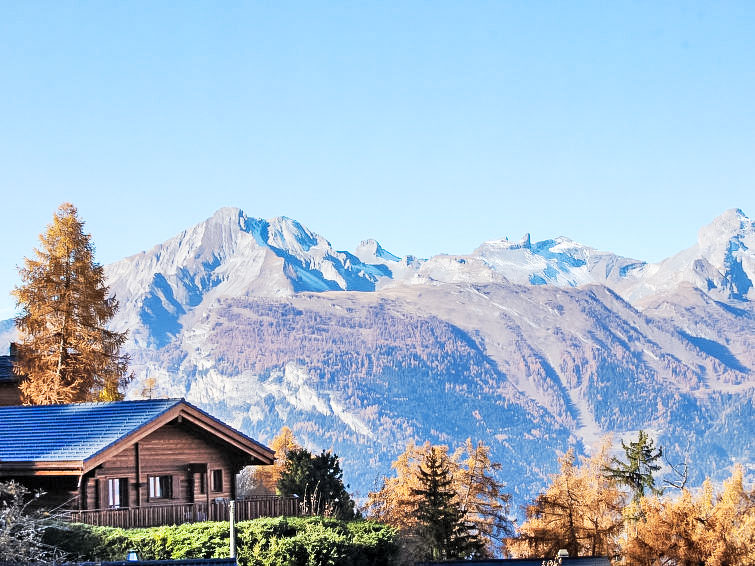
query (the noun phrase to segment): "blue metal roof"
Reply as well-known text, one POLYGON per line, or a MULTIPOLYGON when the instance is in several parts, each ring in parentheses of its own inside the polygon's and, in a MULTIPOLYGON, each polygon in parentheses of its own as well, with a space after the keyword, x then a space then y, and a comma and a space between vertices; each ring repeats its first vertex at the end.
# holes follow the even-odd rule
POLYGON ((183 401, 182 399, 157 399, 101 403, 87 403, 60 405, 20 406, 0 407, 0 462, 23 462, 82 461, 87 459, 150 422, 183 401))

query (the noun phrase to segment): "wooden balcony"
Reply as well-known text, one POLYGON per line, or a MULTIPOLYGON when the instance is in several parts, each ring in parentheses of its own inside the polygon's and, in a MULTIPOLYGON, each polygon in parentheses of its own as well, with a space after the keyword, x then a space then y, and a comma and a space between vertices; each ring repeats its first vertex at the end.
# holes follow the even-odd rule
MULTIPOLYGON (((138 528, 206 521, 229 521, 229 504, 228 499, 210 502, 164 505, 98 510, 75 510, 66 512, 66 519, 72 522, 86 523, 93 525, 126 528, 138 528)), ((300 500, 294 497, 263 496, 236 501, 236 521, 249 520, 262 517, 299 516, 300 500)))

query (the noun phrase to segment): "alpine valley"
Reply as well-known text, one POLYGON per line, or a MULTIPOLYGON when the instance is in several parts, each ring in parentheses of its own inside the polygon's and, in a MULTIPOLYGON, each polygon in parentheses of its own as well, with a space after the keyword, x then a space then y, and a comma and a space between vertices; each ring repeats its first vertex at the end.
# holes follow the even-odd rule
POLYGON ((527 235, 520 241, 492 240, 465 256, 396 257, 373 240, 364 241, 353 253, 334 250, 326 239, 289 218, 259 219, 226 207, 201 223, 150 250, 106 266, 108 282, 121 305, 113 328, 128 331, 133 379, 126 397, 157 396, 182 397, 267 443, 285 423, 309 449, 333 449, 342 459, 345 478, 358 498, 371 489, 410 440, 459 446, 467 437, 489 444, 517 505, 536 495, 557 467, 557 456, 572 446, 584 454, 605 433, 626 438, 648 429, 673 463, 688 462, 692 482, 727 476, 733 463, 742 462, 750 475, 755 471, 755 284, 755 225, 741 210, 729 210, 700 230, 697 244, 655 265, 592 249, 565 238, 534 242, 527 235))

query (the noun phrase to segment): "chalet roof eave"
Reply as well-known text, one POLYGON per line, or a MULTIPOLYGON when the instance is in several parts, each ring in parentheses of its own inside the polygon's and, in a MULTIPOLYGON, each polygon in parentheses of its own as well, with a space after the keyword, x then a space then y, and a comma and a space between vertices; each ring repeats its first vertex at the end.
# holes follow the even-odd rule
POLYGON ((83 463, 83 473, 92 470, 110 457, 133 445, 162 426, 181 416, 200 426, 227 443, 268 465, 274 463, 274 452, 268 448, 218 420, 183 399, 178 399, 175 404, 146 423, 85 459, 83 463))
POLYGON ((187 417, 202 423, 206 429, 209 429, 218 436, 248 453, 256 457, 269 465, 274 463, 275 453, 273 450, 249 437, 188 402, 183 400, 182 414, 187 417))
POLYGON ((0 477, 7 476, 61 475, 69 475, 74 476, 84 474, 84 462, 80 460, 74 460, 70 461, 0 461, 0 477))

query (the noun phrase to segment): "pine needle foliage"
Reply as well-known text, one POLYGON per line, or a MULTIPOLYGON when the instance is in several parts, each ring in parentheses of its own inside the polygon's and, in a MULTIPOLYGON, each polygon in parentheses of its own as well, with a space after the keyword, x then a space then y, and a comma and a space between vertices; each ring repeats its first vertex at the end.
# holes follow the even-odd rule
POLYGON ((419 487, 410 491, 418 498, 416 517, 429 559, 441 560, 482 555, 484 543, 471 532, 471 526, 466 521, 466 513, 456 496, 453 474, 447 453, 434 447, 426 455, 419 469, 418 478, 419 487))
POLYGON ((355 504, 347 490, 348 486, 343 483, 342 472, 339 459, 336 454, 324 450, 317 456, 303 448, 293 448, 287 452, 285 467, 278 480, 277 489, 280 494, 288 496, 294 495, 300 498, 302 513, 308 515, 320 515, 339 519, 350 520, 355 518, 355 504))
POLYGON ((120 349, 126 339, 126 334, 109 330, 106 325, 117 311, 118 303, 114 297, 109 297, 102 267, 94 261, 94 248, 90 235, 83 232, 84 222, 79 219, 77 209, 68 202, 59 207, 46 231, 40 235, 40 247, 34 250, 34 258, 25 258, 23 267, 18 269, 23 283, 12 291, 22 312, 15 322, 21 334, 14 371, 23 378, 19 386, 24 404, 51 404, 93 401, 108 401, 122 399, 121 389, 132 379, 127 373, 128 356, 120 354, 120 349))
POLYGON ((611 464, 604 467, 605 476, 628 487, 633 494, 633 500, 636 502, 646 495, 646 490, 651 494, 661 494, 661 490, 655 487, 654 473, 661 469, 661 465, 656 463, 662 457, 662 448, 654 448, 654 442, 645 431, 640 430, 637 441, 631 441, 628 445, 622 440, 621 444, 626 456, 627 461, 625 462, 615 457, 611 458, 611 464))
POLYGON ((641 517, 633 520, 624 540, 622 551, 626 566, 664 566, 668 565, 691 566, 752 566, 755 562, 755 489, 744 486, 742 466, 736 466, 731 476, 717 493, 710 479, 706 480, 700 490, 691 491, 685 488, 673 498, 651 495, 633 503, 626 513, 630 517, 641 517))
POLYGON ((505 492, 505 484, 497 479, 496 475, 501 468, 501 464, 490 460, 490 447, 479 441, 475 445, 469 437, 463 446, 454 451, 452 458, 458 465, 454 474, 457 494, 466 513, 467 522, 473 526, 473 532, 485 542, 487 554, 494 555, 502 552, 504 543, 514 532, 512 522, 509 517, 510 495, 505 492))
POLYGON ((421 511, 427 504, 420 495, 424 491, 422 470, 427 470, 426 459, 436 457, 451 472, 453 497, 449 505, 462 511, 465 533, 475 540, 474 548, 469 549, 469 555, 492 556, 502 553, 504 541, 514 532, 509 516, 510 495, 504 492, 505 484, 497 480, 494 475, 500 465, 491 461, 489 456, 490 448, 479 441, 476 445, 468 438, 464 445, 451 452, 444 445, 432 445, 428 442, 419 446, 410 441, 403 453, 392 463, 395 476, 383 478, 377 490, 369 493, 365 511, 368 517, 400 529, 402 544, 402 562, 409 563, 427 559, 428 545, 425 538, 428 534, 421 511))

